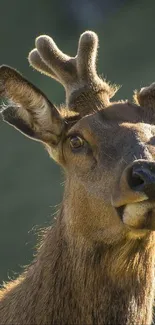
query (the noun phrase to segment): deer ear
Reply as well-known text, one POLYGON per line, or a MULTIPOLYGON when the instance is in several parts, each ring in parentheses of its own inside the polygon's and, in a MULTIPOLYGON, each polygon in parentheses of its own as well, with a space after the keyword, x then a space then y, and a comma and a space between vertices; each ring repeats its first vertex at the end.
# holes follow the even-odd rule
POLYGON ((64 126, 64 122, 58 111, 54 106, 46 97, 41 91, 24 78, 15 70, 7 66, 0 66, 0 95, 8 100, 9 104, 8 106, 4 105, 3 104, 1 112, 4 120, 8 123, 12 125, 27 136, 50 145, 56 145, 60 140, 61 136, 64 126))

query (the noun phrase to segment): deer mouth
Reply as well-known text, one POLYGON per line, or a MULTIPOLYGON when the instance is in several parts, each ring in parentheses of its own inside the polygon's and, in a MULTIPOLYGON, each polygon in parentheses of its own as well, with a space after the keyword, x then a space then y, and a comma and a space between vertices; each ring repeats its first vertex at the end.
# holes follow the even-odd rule
POLYGON ((127 204, 119 207, 115 207, 116 210, 122 222, 127 226, 132 228, 137 229, 155 230, 155 202, 152 202, 148 200, 145 201, 127 204))

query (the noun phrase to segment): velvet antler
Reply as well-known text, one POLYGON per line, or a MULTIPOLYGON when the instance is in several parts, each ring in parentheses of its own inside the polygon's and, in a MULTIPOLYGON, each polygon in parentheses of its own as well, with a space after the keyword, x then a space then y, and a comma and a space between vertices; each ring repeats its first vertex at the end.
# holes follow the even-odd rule
POLYGON ((96 108, 99 109, 109 105, 109 99, 114 95, 117 90, 116 86, 111 86, 97 75, 96 69, 96 65, 98 42, 98 37, 93 31, 87 31, 80 36, 79 43, 76 57, 71 57, 61 52, 53 40, 53 39, 48 36, 44 35, 37 38, 35 43, 36 47, 35 49, 31 51, 28 58, 31 65, 39 71, 55 79, 63 85, 66 91, 66 103, 69 108, 73 109, 83 115, 88 114, 96 108), (88 103, 88 97, 89 99, 89 106, 88 103))

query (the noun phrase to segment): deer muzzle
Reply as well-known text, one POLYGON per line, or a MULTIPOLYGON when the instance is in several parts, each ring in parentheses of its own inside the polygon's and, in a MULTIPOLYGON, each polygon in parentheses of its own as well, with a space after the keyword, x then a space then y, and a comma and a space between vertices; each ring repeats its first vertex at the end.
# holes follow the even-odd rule
POLYGON ((134 162, 124 169, 117 190, 113 193, 112 198, 112 205, 116 208, 117 212, 124 223, 130 226, 137 228, 144 228, 148 229, 155 230, 155 162, 143 160, 142 159, 134 162))

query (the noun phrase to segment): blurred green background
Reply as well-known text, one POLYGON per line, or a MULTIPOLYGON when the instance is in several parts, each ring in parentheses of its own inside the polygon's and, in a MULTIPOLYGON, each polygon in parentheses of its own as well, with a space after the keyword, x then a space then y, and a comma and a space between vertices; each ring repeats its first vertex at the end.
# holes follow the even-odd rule
MULTIPOLYGON (((0 63, 9 65, 14 67, 45 92, 54 103, 63 103, 65 96, 64 91, 61 86, 49 78, 38 73, 30 68, 27 59, 28 52, 34 47, 34 39, 41 34, 48 34, 52 36, 63 51, 73 56, 76 54, 77 44, 80 33, 88 29, 92 29, 98 33, 100 40, 100 45, 98 61, 98 71, 111 81, 123 85, 116 98, 131 98, 134 90, 155 81, 155 43, 154 39, 155 25, 155 0, 149 0, 93 0, 29 0, 25 1, 17 0, 0 0, 1 7, 0 30, 0 63)), ((1 150, 0 169, 0 195, 1 199, 0 210, 0 282, 16 276, 21 269, 21 265, 27 265, 32 259, 33 251, 36 241, 35 233, 39 227, 48 225, 53 217, 53 213, 57 210, 57 206, 61 201, 63 190, 63 177, 58 166, 50 159, 42 146, 36 142, 31 141, 12 128, 0 121, 0 146, 1 150)))

